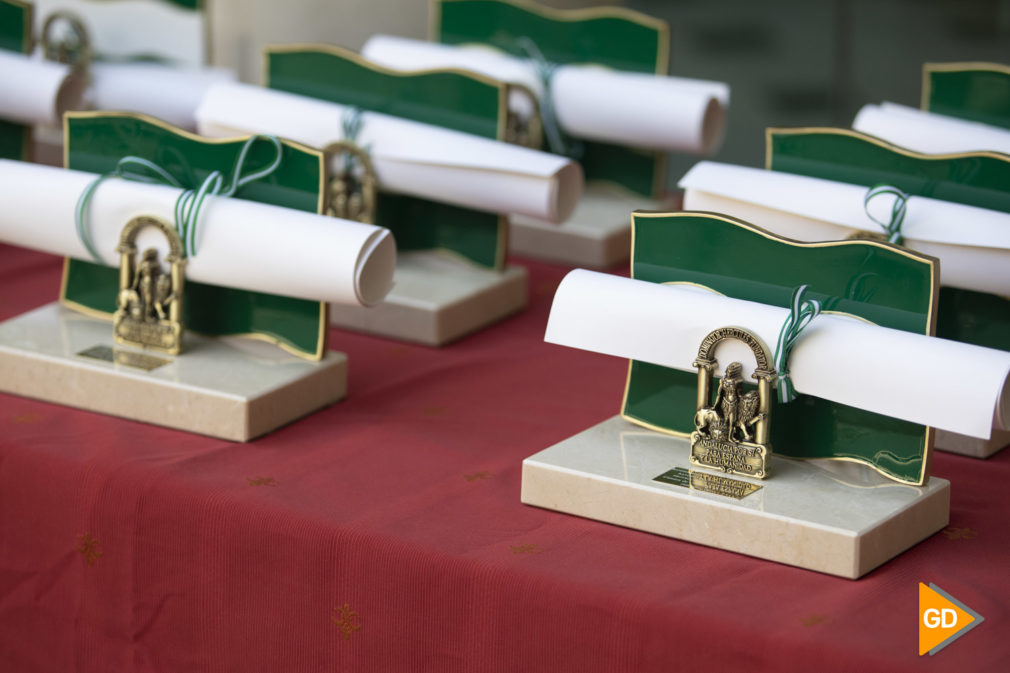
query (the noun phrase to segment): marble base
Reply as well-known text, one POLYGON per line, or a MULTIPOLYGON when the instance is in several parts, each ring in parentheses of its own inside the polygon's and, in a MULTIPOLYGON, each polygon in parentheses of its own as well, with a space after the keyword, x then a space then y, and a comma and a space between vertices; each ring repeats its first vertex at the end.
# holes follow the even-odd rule
POLYGON ((209 338, 186 332, 183 354, 175 357, 114 345, 111 322, 82 315, 52 303, 0 324, 0 391, 234 441, 248 441, 345 397, 347 360, 343 353, 328 352, 321 362, 310 362, 291 355, 272 344, 241 338, 209 338))
POLYGON ((585 190, 572 216, 561 225, 523 216, 510 217, 510 252, 517 255, 582 267, 605 268, 627 262, 630 257, 631 233, 630 214, 635 209, 657 210, 663 208, 664 204, 608 185, 588 185, 585 190))
POLYGON ((986 440, 941 430, 936 430, 935 448, 947 452, 979 458, 987 458, 998 452, 1010 444, 1010 431, 997 430, 993 429, 991 438, 986 440))
POLYGON ((757 480, 731 476, 733 487, 756 485, 762 488, 738 499, 689 487, 658 482, 654 478, 675 468, 720 477, 722 473, 690 467, 688 440, 653 432, 614 417, 524 460, 521 502, 652 533, 853 579, 858 578, 949 524, 949 481, 933 477, 924 488, 897 484, 858 464, 836 461, 804 461, 773 457, 768 480, 757 480))
POLYGON ((524 309, 527 303, 528 272, 523 267, 508 267, 501 272, 480 268, 439 251, 414 251, 399 253, 394 278, 394 287, 381 305, 369 308, 332 305, 330 312, 332 325, 406 341, 416 342, 432 346, 441 346, 501 320, 524 309))

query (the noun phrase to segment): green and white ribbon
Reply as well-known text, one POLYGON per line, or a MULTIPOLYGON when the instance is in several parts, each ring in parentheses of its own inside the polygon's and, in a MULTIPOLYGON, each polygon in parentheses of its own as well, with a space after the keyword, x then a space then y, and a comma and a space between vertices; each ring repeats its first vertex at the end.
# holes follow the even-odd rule
POLYGON ((776 346, 774 359, 778 378, 778 395, 780 403, 787 403, 795 399, 796 394, 791 380, 788 363, 793 345, 802 332, 821 311, 821 306, 818 301, 804 297, 809 285, 803 285, 794 289, 791 302, 790 312, 781 328, 776 346))
POLYGON ((553 101, 552 81, 559 64, 548 62, 534 40, 524 36, 517 39, 517 45, 527 56, 533 64, 536 75, 543 89, 543 94, 539 102, 541 118, 548 145, 552 153, 576 159, 580 159, 584 149, 582 143, 577 141, 571 142, 567 141, 559 123, 553 101))
POLYGON ((888 242, 901 246, 903 239, 901 230, 906 214, 908 195, 896 187, 885 184, 878 184, 868 190, 864 198, 864 208, 868 217, 883 228, 887 235, 888 242), (879 196, 884 194, 894 196, 891 212, 890 220, 886 223, 877 219, 870 213, 869 206, 870 201, 879 196))
MULTIPOLYGON (((364 124, 363 111, 360 107, 354 106, 345 109, 341 119, 341 124, 343 140, 358 147, 367 154, 370 154, 370 147, 363 147, 359 145, 358 140, 364 124)), ((349 152, 343 153, 343 172, 348 174, 353 170, 354 164, 354 156, 349 152)))
POLYGON ((283 149, 281 142, 274 136, 257 135, 249 138, 243 146, 227 179, 224 174, 217 170, 210 172, 197 188, 187 188, 169 172, 151 161, 137 156, 127 156, 119 160, 114 170, 98 177, 87 186, 78 199, 75 215, 75 223, 77 234, 94 260, 101 264, 102 260, 93 243, 90 230, 89 204, 98 186, 106 179, 116 177, 132 181, 150 184, 158 184, 184 189, 176 201, 174 210, 175 226, 184 245, 186 257, 196 256, 196 230, 201 210, 208 196, 232 197, 243 186, 272 174, 281 164, 283 149), (261 140, 269 141, 276 151, 275 157, 267 166, 247 174, 243 174, 248 155, 254 144, 261 140))

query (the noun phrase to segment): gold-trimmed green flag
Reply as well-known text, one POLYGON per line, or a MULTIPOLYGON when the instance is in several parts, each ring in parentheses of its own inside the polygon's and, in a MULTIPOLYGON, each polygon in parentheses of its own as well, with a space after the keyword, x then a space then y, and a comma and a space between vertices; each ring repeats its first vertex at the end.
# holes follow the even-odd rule
MULTIPOLYGON (((153 162, 173 175, 183 185, 196 187, 214 170, 226 173, 232 168, 247 139, 208 139, 185 132, 140 114, 95 112, 91 113, 68 113, 64 120, 66 168, 100 174, 114 170, 118 161, 129 154, 153 162)), ((197 283, 187 282, 184 322, 189 330, 210 335, 245 335, 271 341, 293 354, 310 359, 320 359, 325 353, 328 324, 325 303, 197 283)), ((244 186, 234 197, 315 213, 322 212, 325 170, 323 153, 285 141, 279 166, 267 177, 244 186)), ((66 259, 60 295, 61 302, 72 309, 111 319, 119 287, 119 269, 80 260, 66 259)), ((272 159, 272 145, 252 145, 248 159, 251 166, 267 165, 272 159)), ((278 223, 278 233, 283 236, 282 223, 278 223)))

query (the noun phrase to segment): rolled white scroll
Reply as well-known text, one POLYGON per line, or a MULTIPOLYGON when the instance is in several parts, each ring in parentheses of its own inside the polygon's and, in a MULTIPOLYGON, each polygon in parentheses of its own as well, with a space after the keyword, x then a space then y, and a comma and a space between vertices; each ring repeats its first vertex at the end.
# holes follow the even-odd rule
POLYGON ((84 87, 83 78, 67 65, 43 60, 8 51, 0 50, 0 119, 29 125, 58 123, 65 111, 80 108, 84 87))
MULTIPOLYGON (((333 303, 373 305, 381 301, 391 288, 396 255, 394 239, 385 228, 233 198, 207 197, 197 224, 197 254, 187 260, 186 277, 196 282, 333 303)), ((82 192, 98 176, 88 173, 0 159, 0 240, 16 245, 93 262, 75 229, 75 207, 82 192)), ((174 206, 181 189, 115 179, 104 180, 95 192, 89 204, 91 237, 105 265, 119 266, 119 256, 116 249, 123 226, 135 216, 152 215, 174 224, 174 206)), ((139 235, 137 248, 158 247, 163 253, 168 249, 162 236, 149 228, 139 235)))
POLYGON ((979 151, 994 151, 1010 154, 1010 131, 989 125, 923 111, 905 106, 887 102, 880 105, 865 105, 857 114, 853 123, 853 129, 882 139, 896 145, 921 153, 955 153, 979 151))
MULTIPOLYGON (((792 380, 798 392, 899 419, 988 439, 993 427, 1005 429, 1010 418, 1010 353, 882 327, 844 316, 821 314, 800 334, 789 359, 792 380)), ((788 309, 726 297, 691 286, 658 284, 578 269, 566 276, 556 292, 544 340, 548 342, 692 372, 700 343, 711 331, 728 326, 744 328, 757 336, 772 350, 788 309)), ((754 357, 741 342, 725 341, 716 348, 720 375, 730 362, 739 361, 748 380, 754 370, 754 357)))
MULTIPOLYGON (((685 190, 684 209, 726 213, 780 235, 806 242, 844 239, 858 230, 883 233, 882 227, 867 216, 863 203, 868 187, 779 172, 710 162, 699 162, 680 180, 679 186, 685 190)), ((1010 296, 1010 214, 926 197, 910 196, 902 229, 905 246, 940 259, 941 283, 947 286, 1010 296)), ((888 222, 894 197, 880 196, 870 201, 869 209, 880 222, 888 222)))
MULTIPOLYGON (((362 127, 356 144, 369 150, 381 189, 494 213, 518 213, 556 222, 565 221, 574 209, 582 189, 583 179, 580 165, 562 157, 383 114, 368 112, 362 114, 362 127)), ((245 84, 216 84, 209 89, 196 114, 200 134, 221 137, 253 133, 273 134, 319 148, 343 139, 342 121, 350 111, 346 106, 245 84)))
MULTIPOLYGON (((729 87, 726 83, 618 71, 591 65, 565 65, 557 68, 551 80, 551 95, 561 129, 573 137, 642 148, 710 155, 720 147, 724 136, 726 112, 729 102, 729 87)), ((400 69, 460 68, 477 72, 502 81, 524 85, 541 99, 545 92, 531 61, 510 56, 489 48, 476 46, 458 47, 390 36, 378 35, 369 39, 361 51, 364 56, 379 64, 400 69)), ((521 92, 510 96, 510 109, 527 119, 531 111, 521 92)))
POLYGON ((90 103, 95 109, 146 113, 183 129, 196 130, 195 110, 212 84, 235 81, 235 74, 227 69, 217 68, 194 69, 173 67, 154 63, 131 62, 127 63, 93 63, 91 67, 91 87, 89 91, 90 103))

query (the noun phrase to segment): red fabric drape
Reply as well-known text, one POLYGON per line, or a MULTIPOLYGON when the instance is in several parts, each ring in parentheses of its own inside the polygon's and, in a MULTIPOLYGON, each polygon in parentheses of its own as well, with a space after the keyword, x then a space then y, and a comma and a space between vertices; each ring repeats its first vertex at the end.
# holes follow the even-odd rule
MULTIPOLYGON (((521 459, 617 412, 627 368, 621 360, 544 344, 542 338, 552 294, 567 268, 523 261, 531 269, 529 311, 441 350, 333 330, 330 347, 350 354, 349 399, 249 444, 235 444, 8 395, 0 395, 0 672, 324 671, 549 671, 808 670, 829 671, 1010 670, 1010 584, 1005 574, 1010 558, 1010 449, 986 462, 937 452, 932 473, 952 481, 951 527, 855 582, 521 505, 519 499, 521 459), (986 617, 983 624, 932 658, 917 656, 917 584, 933 582, 986 617)), ((56 299, 60 275, 59 259, 0 245, 0 320, 56 299)))

